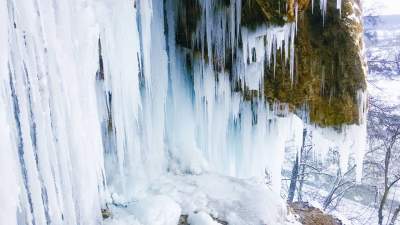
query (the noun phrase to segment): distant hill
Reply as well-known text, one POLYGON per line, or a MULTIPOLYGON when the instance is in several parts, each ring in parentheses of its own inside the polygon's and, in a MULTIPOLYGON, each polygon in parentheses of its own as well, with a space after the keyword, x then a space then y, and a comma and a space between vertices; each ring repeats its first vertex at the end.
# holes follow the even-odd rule
POLYGON ((398 15, 392 15, 372 16, 365 16, 364 19, 364 26, 365 30, 374 29, 385 29, 396 28, 400 28, 400 14, 398 15))
POLYGON ((400 15, 389 15, 385 16, 374 16, 364 17, 364 38, 366 46, 366 54, 368 62, 369 74, 372 75, 396 76, 400 75, 400 15))

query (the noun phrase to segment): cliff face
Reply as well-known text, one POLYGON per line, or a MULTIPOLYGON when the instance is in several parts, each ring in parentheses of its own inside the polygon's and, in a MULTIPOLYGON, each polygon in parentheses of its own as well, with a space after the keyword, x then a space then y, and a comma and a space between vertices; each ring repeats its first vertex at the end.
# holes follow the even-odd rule
MULTIPOLYGON (((296 0, 267 1, 263 0, 249 1, 241 1, 240 6, 232 10, 227 3, 222 2, 212 5, 214 11, 221 11, 229 17, 236 10, 240 9, 240 27, 236 27, 234 32, 245 33, 255 33, 258 39, 263 38, 264 44, 260 46, 267 49, 270 44, 273 52, 269 63, 264 60, 263 83, 255 90, 244 85, 238 85, 234 78, 232 84, 236 91, 240 91, 245 99, 264 98, 271 104, 276 102, 289 104, 291 111, 307 110, 309 121, 323 127, 330 126, 338 127, 344 124, 358 124, 360 120, 360 100, 362 93, 366 88, 365 76, 366 72, 366 66, 362 55, 363 49, 361 11, 359 2, 354 0, 334 1, 327 1, 326 5, 321 6, 320 1, 296 0), (281 43, 267 44, 274 41, 270 37, 256 34, 261 27, 268 29, 287 26, 295 23, 294 45, 290 43, 290 37, 284 40, 285 47, 280 48, 281 43), (284 48, 293 48, 288 51, 284 48)), ((217 52, 217 46, 211 44, 212 48, 206 48, 194 40, 200 39, 202 34, 207 41, 207 31, 199 33, 205 16, 204 9, 198 0, 185 1, 178 11, 182 19, 178 19, 177 34, 176 39, 178 44, 196 55, 196 52, 202 51, 204 56, 208 58, 207 51, 217 52)), ((239 36, 237 43, 226 41, 224 59, 219 59, 217 54, 213 54, 213 62, 218 70, 225 70, 235 74, 236 59, 248 55, 243 64, 250 64, 257 61, 257 49, 251 49, 245 39, 245 35, 239 36)), ((232 32, 227 29, 227 36, 232 32)), ((259 44, 254 48, 260 48, 259 44)))

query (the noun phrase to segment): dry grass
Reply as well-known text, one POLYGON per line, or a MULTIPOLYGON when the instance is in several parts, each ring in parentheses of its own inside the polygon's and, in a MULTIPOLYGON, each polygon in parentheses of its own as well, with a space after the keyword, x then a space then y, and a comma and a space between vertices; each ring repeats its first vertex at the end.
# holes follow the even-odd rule
POLYGON ((338 219, 333 217, 333 216, 323 213, 321 210, 311 206, 307 203, 304 203, 296 202, 289 205, 290 209, 294 214, 298 216, 298 221, 305 225, 343 225, 341 221, 338 219))

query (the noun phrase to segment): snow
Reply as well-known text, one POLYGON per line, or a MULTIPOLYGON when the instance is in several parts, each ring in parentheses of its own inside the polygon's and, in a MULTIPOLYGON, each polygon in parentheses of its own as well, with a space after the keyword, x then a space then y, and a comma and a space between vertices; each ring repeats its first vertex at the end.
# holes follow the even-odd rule
POLYGON ((398 88, 400 84, 400 78, 397 76, 393 78, 390 78, 382 76, 377 76, 373 78, 368 79, 370 84, 368 90, 371 95, 376 96, 383 100, 384 101, 388 104, 396 104, 400 103, 400 94, 398 90, 398 88))
POLYGON ((221 224, 217 222, 212 219, 207 213, 203 212, 199 212, 197 213, 193 213, 189 215, 188 219, 188 223, 192 225, 219 225, 221 224))
POLYGON ((400 3, 396 0, 387 0, 383 1, 375 0, 363 0, 363 5, 364 11, 368 16, 372 11, 372 14, 377 15, 397 15, 400 10, 400 3))
POLYGON ((396 58, 400 53, 400 33, 399 16, 380 16, 376 24, 372 23, 367 23, 364 39, 366 40, 367 52, 366 56, 369 62, 368 90, 369 94, 381 100, 390 105, 397 104, 400 102, 400 96, 398 89, 400 83, 399 74, 400 76, 400 71, 396 63, 397 59, 396 58))
POLYGON ((113 215, 112 219, 108 219, 104 220, 103 225, 142 225, 132 213, 122 210, 113 210, 113 215))
MULTIPOLYGON (((327 192, 323 187, 318 186, 314 186, 314 184, 305 184, 303 188, 304 188, 303 200, 307 202, 314 207, 318 208, 325 213, 332 215, 342 221, 343 224, 348 225, 364 225, 369 224, 373 225, 378 224, 377 210, 376 207, 379 203, 375 197, 375 190, 369 193, 365 187, 356 187, 354 195, 345 195, 344 197, 336 207, 331 207, 324 211, 322 205, 327 192), (363 199, 361 198, 366 198, 361 201, 358 199, 363 199), (357 197, 357 194, 362 195, 357 197)), ((389 212, 384 209, 384 216, 389 212)), ((392 195, 396 195, 395 193, 392 195)))
POLYGON ((178 224, 179 218, 181 214, 181 209, 179 205, 173 200, 166 196, 152 196, 144 199, 139 200, 133 204, 130 209, 136 217, 141 224, 164 225, 174 225, 178 224))
POLYGON ((262 181, 258 181, 253 179, 245 180, 208 173, 203 173, 199 175, 180 175, 168 174, 153 182, 149 189, 145 194, 134 201, 121 204, 127 204, 127 208, 111 207, 113 215, 111 219, 106 220, 106 225, 116 225, 126 217, 133 217, 143 225, 162 224, 177 224, 180 214, 184 215, 188 215, 188 222, 193 225, 197 224, 206 225, 214 225, 221 224, 212 218, 217 218, 221 221, 225 221, 234 225, 261 224, 296 224, 296 222, 288 219, 286 207, 282 199, 276 194, 271 191, 262 181))

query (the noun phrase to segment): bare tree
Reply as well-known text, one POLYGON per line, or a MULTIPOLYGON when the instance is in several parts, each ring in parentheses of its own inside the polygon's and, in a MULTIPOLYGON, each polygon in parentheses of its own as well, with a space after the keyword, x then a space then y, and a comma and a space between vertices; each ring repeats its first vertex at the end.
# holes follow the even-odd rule
MULTIPOLYGON (((296 158, 294 163, 293 166, 288 193, 288 200, 287 198, 288 203, 292 203, 294 198, 297 184, 298 183, 298 179, 299 177, 303 179, 304 177, 304 175, 299 175, 300 165, 299 166, 300 161, 304 156, 305 142, 307 134, 307 128, 304 128, 303 130, 302 147, 301 145, 300 156, 300 160, 299 157, 299 153, 296 153, 296 158)), ((304 173, 304 169, 302 169, 303 174, 304 173)), ((300 190, 299 193, 300 195, 300 190)))
POLYGON ((323 205, 324 209, 330 208, 333 209, 338 205, 348 191, 355 186, 355 165, 352 166, 343 173, 340 167, 340 155, 338 149, 333 148, 329 150, 329 158, 326 162, 322 162, 315 158, 314 156, 312 140, 312 131, 304 128, 303 132, 302 145, 300 151, 296 153, 296 157, 292 167, 289 187, 288 192, 287 202, 292 203, 296 194, 297 194, 297 202, 303 202, 303 187, 305 182, 311 177, 318 177, 322 183, 318 185, 324 184, 329 187, 327 195, 323 197, 323 205), (335 171, 332 171, 331 165, 334 165, 335 171))
POLYGON ((391 200, 389 197, 390 194, 400 182, 400 168, 397 161, 400 159, 400 125, 399 106, 390 106, 386 105, 374 98, 370 98, 369 104, 368 125, 368 131, 370 147, 367 156, 367 162, 369 166, 369 171, 373 170, 378 175, 377 180, 381 181, 377 183, 381 192, 378 208, 378 224, 383 225, 385 217, 390 225, 394 225, 400 212, 400 203, 395 203, 395 199, 391 200))
POLYGON ((347 171, 343 173, 341 168, 340 165, 340 156, 339 152, 335 151, 334 153, 336 160, 335 158, 337 165, 337 169, 336 176, 332 176, 333 182, 331 185, 330 191, 324 200, 323 205, 324 210, 325 210, 329 207, 335 202, 337 203, 331 208, 335 208, 340 202, 343 198, 346 193, 351 189, 354 188, 356 184, 354 170, 355 172, 356 165, 351 166, 347 171))

